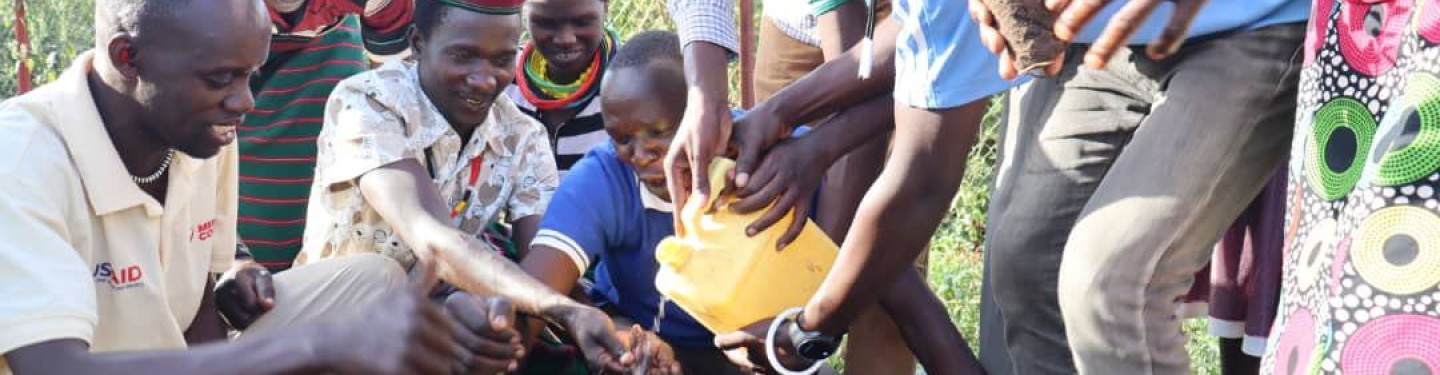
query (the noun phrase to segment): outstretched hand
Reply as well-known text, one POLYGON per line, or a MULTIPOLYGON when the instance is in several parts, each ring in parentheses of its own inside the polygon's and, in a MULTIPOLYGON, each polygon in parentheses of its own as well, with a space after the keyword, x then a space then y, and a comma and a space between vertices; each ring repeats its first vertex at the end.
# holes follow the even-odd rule
POLYGON ((751 186, 752 177, 763 160, 768 150, 792 133, 795 126, 789 123, 765 104, 761 104, 754 109, 743 114, 738 118, 734 119, 733 131, 729 142, 737 151, 736 161, 734 172, 734 187, 742 189, 751 186))
MULTIPOLYGON (((1208 0, 1126 0, 1125 4, 1110 19, 1099 37, 1091 45, 1084 59, 1086 66, 1097 69, 1104 68, 1110 59, 1118 50, 1127 46, 1135 32, 1144 24, 1161 2, 1169 1, 1175 3, 1175 8, 1167 25, 1158 38, 1150 43, 1147 49, 1148 57, 1155 60, 1165 59, 1178 50, 1185 40, 1193 20, 1208 0)), ((1091 22, 1096 15, 1114 0, 1045 0, 1045 8, 1056 15, 1053 31, 1056 37, 1065 43, 1073 43, 1081 30, 1091 22)), ((1003 78, 1012 79, 1020 73, 1014 63, 1005 38, 999 32, 994 14, 983 0, 969 0, 970 15, 978 26, 981 39, 987 49, 998 55, 1000 60, 999 73, 1003 78)), ((1045 69, 1044 74, 1050 76, 1058 74, 1065 56, 1062 51, 1045 69)))
POLYGON ((731 209, 741 213, 754 212, 772 204, 765 212, 746 228, 747 235, 753 236, 765 230, 789 215, 792 220, 777 241, 777 248, 781 249, 797 239, 807 222, 805 216, 810 211, 813 196, 830 165, 820 152, 809 147, 812 143, 800 138, 792 138, 780 142, 770 149, 743 187, 739 188, 735 193, 741 199, 731 204, 731 209))
POLYGON ((222 277, 215 288, 216 306, 232 327, 238 330, 244 330, 266 313, 275 307, 275 287, 270 272, 256 262, 240 262, 222 277))
POLYGON ((647 374, 670 375, 679 375, 683 373, 682 367, 675 354, 673 348, 654 333, 643 329, 638 325, 632 325, 628 332, 624 332, 630 347, 630 354, 637 360, 630 370, 632 374, 640 375, 647 374))
MULTIPOLYGON (((724 153, 733 126, 730 112, 724 108, 710 108, 706 105, 692 103, 687 108, 664 160, 664 168, 671 200, 675 208, 684 207, 690 198, 707 201, 712 193, 720 193, 710 191, 709 172, 711 161, 724 153)), ((678 232, 682 228, 676 216, 674 225, 678 232)))
POLYGON ((622 372, 629 369, 636 362, 633 354, 629 353, 623 344, 616 336, 613 322, 605 313, 593 307, 575 304, 568 304, 551 308, 543 313, 558 323, 568 332, 572 334, 575 342, 592 368, 610 372, 622 372))
MULTIPOLYGON (((766 345, 765 338, 773 319, 764 319, 748 326, 739 331, 722 334, 715 337, 714 342, 717 348, 726 351, 726 355, 732 363, 749 373, 771 374, 776 373, 771 367, 766 355, 766 345), (744 355, 739 355, 738 350, 743 350, 744 355)), ((777 334, 775 338, 777 342, 773 343, 776 349, 777 358, 781 365, 789 369, 797 371, 812 366, 814 362, 801 357, 793 351, 793 345, 786 334, 777 334)), ((782 324, 780 328, 782 333, 786 330, 788 324, 795 324, 791 321, 782 324)))
MULTIPOLYGON (((1169 1, 1175 4, 1174 11, 1167 25, 1157 39, 1151 42, 1147 49, 1148 57, 1155 60, 1164 59, 1178 50, 1185 40, 1193 20, 1208 0, 1129 0, 1111 17, 1099 38, 1090 47, 1085 58, 1086 65, 1092 68, 1103 68, 1116 51, 1126 46, 1134 34, 1145 22, 1161 2, 1169 1)), ((1107 5, 1114 0, 1046 0, 1046 7, 1058 14, 1054 29, 1056 36, 1065 42, 1073 42, 1077 34, 1107 5)))
POLYGON ((524 354, 521 337, 515 327, 515 310, 508 300, 499 296, 485 297, 474 296, 464 292, 458 292, 449 296, 445 302, 445 307, 453 323, 453 334, 460 356, 455 373, 462 374, 490 375, 518 369, 519 360, 524 354))

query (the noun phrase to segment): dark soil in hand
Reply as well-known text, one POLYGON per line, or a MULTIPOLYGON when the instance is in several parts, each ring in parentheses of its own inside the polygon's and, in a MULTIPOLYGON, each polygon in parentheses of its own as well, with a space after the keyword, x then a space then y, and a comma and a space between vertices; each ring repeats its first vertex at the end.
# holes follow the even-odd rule
POLYGON ((1000 33, 1005 39, 1014 64, 1021 74, 1035 70, 1042 70, 1063 51, 1064 45, 1053 33, 1054 15, 1046 9, 1043 0, 983 0, 994 15, 1000 33))

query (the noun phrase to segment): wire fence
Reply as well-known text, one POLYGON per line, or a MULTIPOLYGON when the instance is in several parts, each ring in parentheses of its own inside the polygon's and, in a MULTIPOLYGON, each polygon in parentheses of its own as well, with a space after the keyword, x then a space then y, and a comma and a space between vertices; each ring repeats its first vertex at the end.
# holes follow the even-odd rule
POLYGON ((622 39, 626 39, 639 32, 650 30, 674 30, 674 26, 665 7, 666 0, 612 0, 608 9, 609 25, 621 35, 622 39))
MULTIPOLYGON (((666 0, 610 0, 608 17, 610 26, 620 34, 622 40, 640 32, 652 30, 675 30, 675 26, 666 8, 666 0)), ((740 75, 738 58, 729 68, 730 102, 735 106, 740 106, 740 75)), ((760 13, 762 0, 755 0, 755 11, 752 13, 755 21, 754 25, 759 25, 760 13)), ((740 14, 739 7, 737 0, 735 11, 737 22, 740 14)))

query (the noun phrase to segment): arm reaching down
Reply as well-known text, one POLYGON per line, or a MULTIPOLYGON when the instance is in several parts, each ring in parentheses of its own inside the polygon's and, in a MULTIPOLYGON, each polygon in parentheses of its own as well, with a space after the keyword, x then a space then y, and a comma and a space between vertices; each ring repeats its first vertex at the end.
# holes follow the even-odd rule
POLYGON ((542 217, 537 215, 527 216, 511 222, 512 228, 512 239, 518 253, 519 259, 523 259, 527 254, 539 227, 542 217))
MULTIPOLYGON (((852 48, 844 55, 826 62, 800 79, 784 88, 746 114, 741 123, 735 126, 732 142, 738 150, 735 186, 745 188, 767 149, 789 136, 798 124, 814 122, 847 108, 872 100, 888 100, 894 85, 894 65, 895 43, 900 27, 899 23, 888 19, 877 27, 873 55, 875 66, 871 78, 861 79, 856 75, 859 65, 860 48, 852 48)), ((868 121, 870 112, 851 109, 849 120, 838 120, 815 124, 816 131, 835 123, 850 126, 868 121)), ((877 128, 852 129, 872 136, 885 130, 887 123, 873 124, 877 128)), ((854 145, 845 145, 846 149, 840 155, 847 153, 854 145)))
MULTIPOLYGON (((746 172, 743 179, 737 175, 737 186, 742 179, 746 183, 735 193, 742 199, 732 204, 731 208, 742 213, 754 212, 775 201, 767 211, 747 228, 747 233, 759 233, 775 223, 786 214, 809 212, 812 196, 831 165, 852 150, 893 129, 893 99, 888 95, 877 95, 859 105, 840 112, 819 124, 805 135, 785 140, 771 147, 752 172, 746 172)), ((796 219, 778 241, 781 248, 798 237, 805 221, 796 219)), ((750 116, 744 116, 738 121, 739 127, 750 126, 750 116)))
POLYGON ((542 284, 527 275, 511 262, 490 250, 487 245, 449 224, 449 212, 424 168, 414 159, 405 159, 365 173, 359 180, 359 187, 366 200, 396 231, 410 246, 421 261, 435 261, 440 278, 464 290, 483 295, 500 294, 511 298, 518 311, 531 314, 538 314, 545 309, 569 303, 567 298, 551 291, 542 284))
POLYGON ((825 60, 832 60, 845 54, 850 49, 860 42, 864 35, 867 18, 867 14, 871 11, 863 1, 847 1, 832 10, 816 17, 818 31, 820 35, 820 46, 825 60))
POLYGON ((624 349, 613 336, 613 329, 608 318, 599 310, 579 304, 556 292, 523 271, 519 266, 491 250, 481 241, 447 224, 449 213, 424 168, 414 159, 405 159, 365 173, 360 179, 360 189, 365 198, 411 247, 422 262, 432 258, 436 263, 440 278, 465 291, 481 295, 500 295, 510 299, 518 312, 540 316, 564 325, 576 336, 592 365, 615 369, 623 368, 624 349))
MULTIPOLYGON (((735 8, 733 0, 668 0, 667 9, 675 23, 682 50, 686 81, 688 88, 686 109, 669 151, 664 158, 664 172, 667 178, 669 194, 675 207, 684 207, 693 191, 701 201, 706 201, 709 194, 708 172, 710 161, 723 153, 732 127, 729 108, 728 73, 727 67, 732 57, 738 55, 739 45, 735 20, 735 8)), ((676 216, 676 228, 680 227, 676 216)))
MULTIPOLYGON (((682 120, 664 160, 664 172, 667 178, 669 192, 675 207, 684 207, 693 191, 701 201, 708 201, 709 191, 708 173, 710 161, 724 152, 733 126, 729 107, 726 68, 729 52, 717 45, 704 42, 687 44, 683 49, 686 81, 688 85, 686 105, 682 120)), ((676 228, 680 228, 677 217, 676 228)))
POLYGON ((896 127, 893 151, 880 178, 866 195, 833 267, 820 288, 804 308, 804 329, 834 335, 842 332, 859 313, 879 299, 882 290, 863 286, 892 283, 902 271, 911 266, 948 209, 964 173, 963 163, 976 137, 989 100, 981 99, 959 107, 932 111, 896 105, 896 123, 906 125, 896 127))

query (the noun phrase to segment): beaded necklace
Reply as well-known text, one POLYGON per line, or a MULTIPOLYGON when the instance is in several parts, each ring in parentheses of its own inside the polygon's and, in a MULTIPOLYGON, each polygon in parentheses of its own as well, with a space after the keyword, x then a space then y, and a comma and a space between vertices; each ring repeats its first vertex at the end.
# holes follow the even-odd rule
POLYGON ((539 110, 560 110, 577 108, 586 103, 598 93, 600 79, 615 50, 615 33, 608 28, 589 66, 573 83, 552 83, 546 76, 549 64, 541 53, 536 50, 534 42, 528 43, 522 53, 523 58, 517 65, 517 83, 524 97, 539 110))

